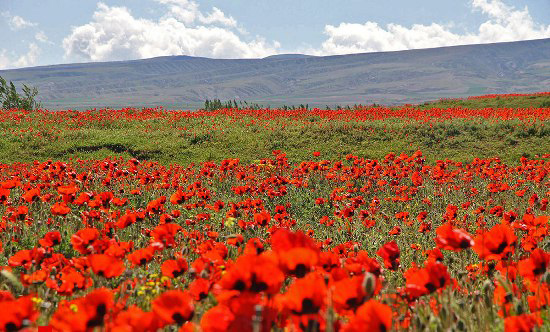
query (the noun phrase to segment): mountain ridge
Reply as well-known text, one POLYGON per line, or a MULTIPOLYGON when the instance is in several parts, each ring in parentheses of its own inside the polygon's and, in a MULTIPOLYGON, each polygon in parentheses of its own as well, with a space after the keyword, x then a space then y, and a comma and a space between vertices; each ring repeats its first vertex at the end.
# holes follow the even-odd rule
POLYGON ((39 98, 46 108, 149 106, 164 106, 168 108, 200 107, 205 99, 238 100, 275 106, 285 104, 329 105, 363 103, 397 104, 488 93, 530 92, 550 90, 550 38, 526 41, 442 47, 401 51, 364 53, 326 56, 310 56, 302 54, 281 54, 259 59, 217 59, 187 56, 166 56, 147 59, 51 65, 0 71, 0 75, 18 85, 23 83, 35 86, 40 90, 39 98))

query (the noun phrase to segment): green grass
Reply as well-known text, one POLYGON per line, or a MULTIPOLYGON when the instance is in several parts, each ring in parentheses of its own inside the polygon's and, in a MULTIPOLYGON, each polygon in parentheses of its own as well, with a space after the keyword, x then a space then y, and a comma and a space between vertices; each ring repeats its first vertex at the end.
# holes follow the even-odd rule
MULTIPOLYGON (((533 95, 529 96, 521 96, 509 98, 501 97, 481 99, 471 99, 469 100, 451 99, 429 102, 418 105, 421 109, 436 108, 451 108, 458 107, 478 109, 483 108, 525 108, 532 107, 537 108, 546 107, 550 107, 550 95, 533 95)), ((484 91, 478 91, 479 93, 484 91)))
MULTIPOLYGON (((356 123, 319 121, 310 123, 306 128, 301 123, 289 124, 283 128, 277 123, 271 124, 274 129, 266 129, 264 121, 249 126, 231 122, 229 118, 220 116, 212 119, 220 130, 212 130, 199 119, 188 119, 175 122, 150 120, 142 121, 120 121, 104 127, 94 123, 70 130, 60 128, 56 134, 47 134, 52 128, 48 126, 41 127, 34 123, 14 125, 8 124, 9 128, 18 133, 0 135, 0 160, 6 163, 54 159, 67 160, 71 157, 85 159, 99 159, 113 155, 158 161, 164 164, 177 163, 184 164, 209 160, 218 161, 228 158, 239 158, 244 162, 254 161, 260 156, 270 156, 272 149, 285 151, 291 161, 309 159, 313 151, 320 150, 325 159, 339 159, 350 153, 374 159, 382 158, 390 152, 400 152, 411 153, 417 150, 423 151, 427 160, 450 159, 467 162, 475 158, 500 157, 507 162, 517 162, 521 156, 532 157, 550 152, 550 128, 547 121, 525 126, 520 120, 495 121, 482 119, 476 120, 453 119, 442 122, 427 123, 397 119, 389 119, 356 123), (19 132, 34 126, 35 132, 19 132), (186 126, 189 130, 178 130, 186 126)), ((243 121, 247 123, 254 119, 248 118, 243 121)))

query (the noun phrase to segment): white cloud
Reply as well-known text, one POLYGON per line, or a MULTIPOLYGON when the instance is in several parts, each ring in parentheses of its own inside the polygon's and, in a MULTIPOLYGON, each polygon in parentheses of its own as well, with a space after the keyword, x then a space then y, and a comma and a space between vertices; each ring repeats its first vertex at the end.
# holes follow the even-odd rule
POLYGON ((34 43, 30 43, 29 45, 29 49, 27 53, 19 57, 15 63, 14 62, 15 67, 28 67, 36 64, 39 55, 41 51, 41 49, 34 43))
POLYGON ((10 67, 10 60, 5 49, 1 49, 3 50, 0 50, 0 69, 6 69, 10 67))
POLYGON ((91 22, 74 28, 70 34, 63 41, 66 57, 76 57, 93 61, 118 60, 141 58, 169 55, 183 55, 202 56, 220 58, 250 58, 261 57, 276 53, 280 45, 276 42, 269 43, 258 37, 252 40, 245 41, 238 33, 238 29, 233 29, 238 23, 231 17, 227 17, 221 10, 214 8, 210 14, 206 15, 200 12, 196 3, 192 1, 182 0, 156 0, 167 6, 168 12, 158 20, 152 20, 134 17, 126 7, 112 7, 100 2, 91 22))
POLYGON ((39 56, 42 50, 34 43, 30 43, 28 47, 29 47, 27 53, 13 59, 9 56, 7 51, 4 49, 0 49, 0 69, 5 69, 27 67, 32 66, 36 64, 39 56))
POLYGON ((50 41, 49 40, 47 36, 43 31, 40 31, 35 34, 35 39, 40 42, 43 43, 45 43, 53 45, 54 43, 50 41))
POLYGON ((19 16, 15 15, 16 16, 12 16, 7 12, 3 12, 2 15, 3 16, 8 19, 7 22, 11 30, 15 31, 20 30, 25 28, 37 26, 37 23, 30 22, 19 16))
POLYGON ((197 3, 193 1, 183 0, 154 0, 160 3, 168 6, 169 10, 165 17, 174 17, 179 21, 185 24, 190 25, 194 23, 197 18, 200 14, 199 7, 197 3))
POLYGON ((457 34, 451 31, 449 26, 434 23, 430 25, 416 24, 409 28, 398 24, 389 24, 384 27, 374 22, 369 21, 364 24, 342 23, 338 26, 326 25, 324 33, 329 37, 323 42, 320 50, 309 50, 314 54, 322 55, 401 50, 423 48, 468 44, 500 42, 544 38, 550 37, 550 25, 537 24, 530 15, 527 7, 522 10, 518 10, 513 7, 507 5, 500 0, 471 0, 472 9, 480 12, 487 16, 487 20, 479 26, 476 33, 457 34))
POLYGON ((214 24, 218 23, 229 27, 234 27, 238 26, 236 20, 232 17, 227 17, 221 10, 216 7, 213 7, 213 11, 207 16, 200 15, 199 18, 200 22, 207 24, 214 24))

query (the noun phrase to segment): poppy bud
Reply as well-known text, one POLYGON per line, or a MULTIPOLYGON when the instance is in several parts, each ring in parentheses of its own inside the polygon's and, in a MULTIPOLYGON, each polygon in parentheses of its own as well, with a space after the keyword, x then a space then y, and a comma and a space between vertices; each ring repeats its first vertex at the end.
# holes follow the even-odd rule
POLYGON ((525 313, 525 309, 524 311, 521 301, 516 301, 514 306, 515 308, 515 314, 517 315, 521 315, 525 313))
POLYGON ((364 276, 363 282, 363 286, 365 290, 366 294, 366 297, 370 299, 374 293, 375 290, 376 278, 372 273, 368 272, 366 272, 364 276))
POLYGON ((308 322, 308 324, 306 330, 307 331, 317 332, 320 331, 320 324, 317 320, 311 319, 308 322))
POLYGON ((259 332, 261 331, 262 313, 263 308, 262 305, 257 305, 254 307, 255 313, 253 319, 253 332, 259 332))
POLYGON ((123 278, 126 280, 130 279, 134 277, 134 274, 132 270, 130 269, 126 269, 123 274, 123 278))
POLYGON ((489 307, 492 305, 492 291, 493 285, 491 281, 490 280, 486 280, 483 285, 482 288, 482 290, 484 298, 485 305, 489 307))
POLYGON ((191 268, 188 270, 188 274, 191 279, 197 278, 196 277, 196 270, 195 268, 191 268))
POLYGON ((329 276, 327 275, 322 276, 324 277, 324 281, 326 285, 328 285, 330 280, 329 276))
POLYGON ((416 328, 415 330, 421 331, 425 329, 425 325, 422 321, 419 315, 413 317, 413 326, 417 327, 416 328))
POLYGON ((209 274, 207 270, 205 269, 203 269, 200 274, 200 277, 204 279, 209 279, 209 274))
POLYGON ((456 330, 459 331, 467 331, 467 329, 465 324, 463 320, 459 319, 457 323, 456 324, 456 330))
POLYGON ((445 306, 442 306, 440 310, 439 311, 439 317, 440 317, 442 321, 446 321, 448 316, 448 311, 445 306))
POLYGON ((433 315, 430 315, 430 317, 428 325, 432 327, 435 327, 435 330, 440 330, 439 328, 441 324, 440 324, 441 322, 439 318, 433 315))

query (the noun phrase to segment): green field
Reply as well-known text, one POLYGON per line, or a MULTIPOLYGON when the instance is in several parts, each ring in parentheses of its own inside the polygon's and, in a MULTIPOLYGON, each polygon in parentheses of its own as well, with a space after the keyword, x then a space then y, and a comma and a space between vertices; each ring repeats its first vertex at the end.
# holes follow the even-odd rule
MULTIPOLYGON (((27 162, 52 159, 67 160, 71 158, 97 159, 114 155, 159 161, 164 164, 177 163, 184 164, 209 160, 220 161, 226 158, 239 158, 246 163, 270 155, 272 150, 283 150, 292 161, 303 160, 316 150, 321 150, 325 159, 339 159, 350 153, 369 158, 381 158, 390 152, 406 152, 423 151, 428 161, 450 159, 466 162, 475 158, 501 157, 506 162, 517 162, 521 156, 532 157, 550 152, 550 127, 545 119, 533 121, 518 118, 505 120, 478 116, 461 118, 452 117, 415 120, 405 117, 384 117, 384 108, 373 112, 380 117, 374 120, 360 119, 362 111, 350 111, 347 116, 333 119, 310 112, 290 112, 283 116, 258 116, 240 111, 230 115, 222 112, 212 112, 195 118, 157 111, 128 110, 122 111, 53 113, 45 112, 16 115, 8 112, 0 124, 0 159, 5 162, 27 162)), ((514 98, 506 101, 492 99, 464 101, 456 100, 424 105, 418 108, 467 107, 481 109, 498 106, 507 101, 514 107, 538 107, 549 103, 550 96, 514 98)), ((543 113, 544 109, 530 111, 531 114, 543 113)), ((484 114, 491 115, 492 111, 488 110, 484 114)))

